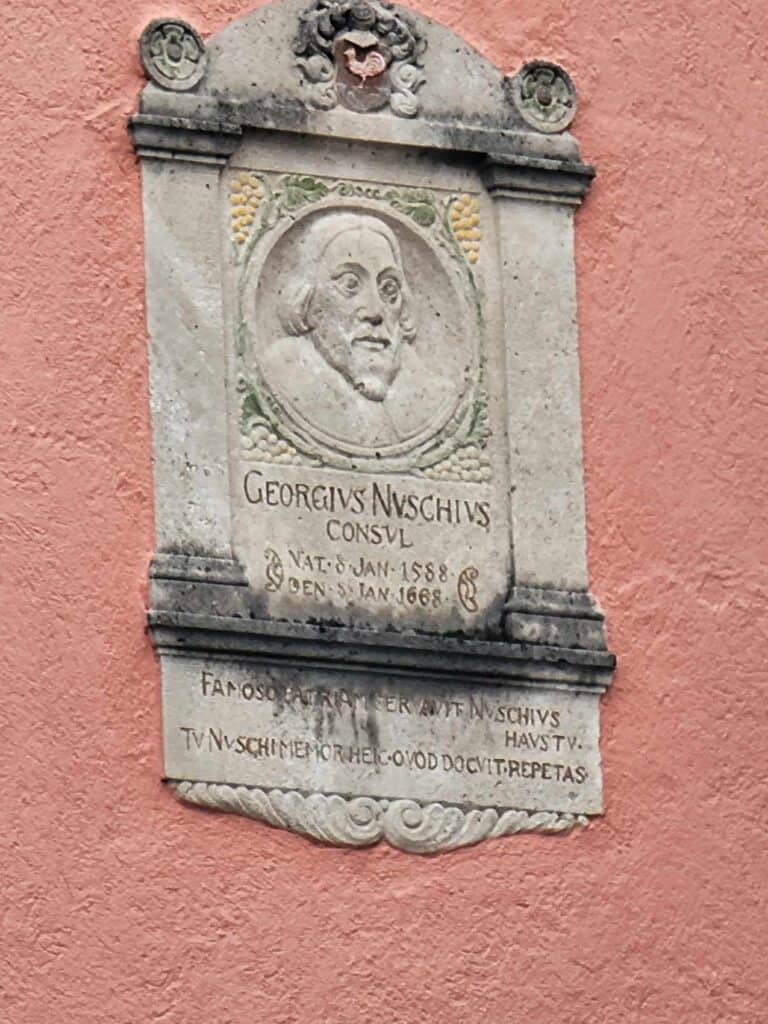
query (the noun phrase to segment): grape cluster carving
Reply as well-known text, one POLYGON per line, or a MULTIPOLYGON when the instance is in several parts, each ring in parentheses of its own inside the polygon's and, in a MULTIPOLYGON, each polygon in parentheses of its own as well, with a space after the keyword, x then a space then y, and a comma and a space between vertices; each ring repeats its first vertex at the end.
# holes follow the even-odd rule
POLYGON ((478 199, 465 193, 453 202, 450 211, 450 220, 453 233, 465 253, 470 264, 475 265, 480 259, 480 244, 482 237, 480 226, 480 211, 478 199))
POLYGON ((231 217, 234 241, 240 246, 248 240, 252 227, 257 216, 259 207, 264 197, 264 188, 258 178, 248 172, 244 172, 231 184, 231 217))

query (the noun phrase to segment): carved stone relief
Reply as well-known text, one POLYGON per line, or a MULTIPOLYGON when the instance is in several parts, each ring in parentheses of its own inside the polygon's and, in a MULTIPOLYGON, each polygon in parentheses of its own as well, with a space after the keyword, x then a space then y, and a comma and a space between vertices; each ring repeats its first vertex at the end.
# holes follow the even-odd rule
POLYGON ((419 109, 417 91, 424 81, 422 66, 426 43, 403 13, 385 0, 315 0, 301 16, 300 27, 294 46, 298 65, 307 84, 309 104, 321 109, 331 109, 339 103, 352 110, 363 112, 380 109, 389 105, 392 112, 401 117, 415 117, 419 109))
POLYGON ((518 832, 564 832, 603 810, 598 708, 615 663, 606 648, 602 614, 588 592, 581 454, 572 217, 593 176, 567 131, 577 106, 574 86, 561 67, 537 60, 509 80, 449 31, 383 0, 275 0, 228 26, 206 43, 183 21, 154 21, 142 35, 141 57, 150 82, 132 126, 144 178, 157 542, 150 587, 150 625, 162 665, 165 777, 176 796, 187 803, 245 815, 320 841, 357 847, 383 841, 411 853, 432 853, 518 832))
POLYGON ((411 800, 380 800, 369 798, 352 798, 316 793, 308 796, 300 792, 184 781, 170 784, 178 800, 205 808, 244 815, 277 827, 286 828, 322 843, 353 847, 367 847, 382 841, 409 853, 426 854, 449 851, 476 844, 485 840, 527 832, 560 833, 589 824, 587 816, 558 812, 499 811, 492 808, 470 810, 438 803, 424 804, 411 800))
POLYGON ((322 841, 358 846, 386 840, 394 846, 422 853, 468 845, 490 837, 525 831, 561 831, 587 822, 584 816, 599 807, 599 766, 596 731, 591 716, 596 697, 589 694, 547 695, 477 682, 470 688, 454 685, 447 678, 437 685, 424 679, 398 680, 395 672, 377 680, 364 670, 337 679, 309 667, 302 672, 256 671, 235 662, 191 660, 167 673, 166 696, 175 713, 166 741, 167 764, 179 798, 203 806, 237 812, 300 831, 322 841), (196 684, 182 700, 180 684, 191 674, 196 684), (517 803, 509 803, 510 784, 514 784, 517 803), (405 787, 408 798, 391 798, 405 787), (536 813, 541 802, 547 804, 546 814, 536 813))
POLYGON ((235 172, 227 189, 234 277, 237 402, 234 414, 241 446, 233 456, 241 484, 235 495, 237 549, 252 587, 263 594, 272 613, 302 619, 326 615, 351 624, 410 623, 424 629, 479 624, 501 597, 504 559, 498 557, 506 529, 499 444, 495 455, 484 340, 484 279, 479 257, 481 213, 480 196, 447 190, 416 188, 253 170, 235 172), (314 569, 297 573, 297 551, 290 538, 299 532, 314 569), (473 541, 457 543, 462 522, 472 530, 473 541), (365 569, 371 546, 391 549, 376 551, 376 569, 365 569), (418 548, 415 573, 408 557, 418 548), (365 572, 378 573, 378 580, 359 578, 365 572), (494 486, 493 459, 499 468, 494 486))
POLYGON ((542 61, 528 62, 511 81, 511 90, 514 103, 525 122, 541 132, 556 133, 564 131, 574 119, 577 108, 577 97, 574 85, 568 74, 558 64, 542 61))
POLYGON ((205 47, 199 34, 188 23, 178 20, 159 19, 150 23, 142 34, 140 42, 140 54, 144 70, 151 79, 163 88, 174 91, 185 91, 194 88, 205 74, 207 63, 205 47))
POLYGON ((490 430, 481 378, 477 286, 471 268, 478 260, 478 199, 363 187, 351 183, 290 176, 270 180, 242 173, 232 185, 234 239, 241 267, 239 336, 241 421, 246 449, 285 463, 303 455, 308 465, 367 468, 374 472, 408 471, 436 478, 476 480, 489 470, 484 454, 490 430), (431 282, 425 296, 422 282, 431 282))

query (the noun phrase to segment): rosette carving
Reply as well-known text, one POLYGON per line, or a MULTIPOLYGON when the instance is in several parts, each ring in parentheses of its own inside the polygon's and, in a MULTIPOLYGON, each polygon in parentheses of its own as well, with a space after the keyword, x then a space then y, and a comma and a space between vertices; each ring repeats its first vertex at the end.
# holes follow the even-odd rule
POLYGON ((168 783, 178 800, 206 808, 239 814, 299 833, 323 843, 340 846, 363 847, 385 841, 395 848, 418 854, 442 852, 476 844, 484 840, 524 832, 558 833, 589 823, 585 816, 556 812, 529 812, 521 810, 499 810, 491 808, 468 810, 439 803, 422 804, 409 799, 385 800, 369 797, 346 798, 338 795, 316 794, 306 795, 296 791, 185 781, 172 781, 168 783))
POLYGON ((574 84, 563 68, 556 64, 543 61, 536 61, 525 64, 511 82, 512 98, 521 116, 529 125, 545 133, 561 132, 569 126, 575 116, 577 105, 577 97, 574 84))
POLYGON ((140 56, 146 75, 161 87, 174 91, 185 91, 191 89, 201 81, 207 66, 207 56, 202 38, 192 27, 183 21, 160 19, 151 22, 145 29, 140 40, 140 56))

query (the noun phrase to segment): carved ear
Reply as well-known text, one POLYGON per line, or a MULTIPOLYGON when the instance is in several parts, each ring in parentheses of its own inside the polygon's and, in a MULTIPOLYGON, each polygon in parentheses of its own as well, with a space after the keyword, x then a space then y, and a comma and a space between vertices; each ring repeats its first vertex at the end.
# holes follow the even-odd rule
POLYGON ((414 342, 417 334, 417 325, 412 314, 412 297, 409 289, 404 285, 402 295, 402 305, 400 319, 400 327, 403 340, 410 344, 414 342))
POLYGON ((309 316, 309 311, 314 289, 312 285, 297 279, 285 289, 279 308, 279 318, 282 328, 289 336, 300 337, 306 335, 313 329, 309 316))

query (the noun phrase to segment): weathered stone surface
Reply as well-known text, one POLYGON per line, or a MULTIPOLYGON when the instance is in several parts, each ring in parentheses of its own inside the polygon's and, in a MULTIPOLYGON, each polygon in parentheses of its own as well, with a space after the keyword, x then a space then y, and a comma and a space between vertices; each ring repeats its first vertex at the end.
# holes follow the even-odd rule
POLYGON ((421 804, 412 800, 400 799, 392 801, 368 797, 349 798, 315 793, 308 796, 298 791, 221 784, 170 781, 170 788, 180 800, 205 808, 240 814, 300 833, 324 843, 359 847, 368 846, 383 840, 407 852, 424 854, 451 850, 487 839, 527 832, 556 833, 586 825, 586 816, 554 812, 499 811, 491 808, 469 810, 439 803, 421 804))
POLYGON ((266 143, 238 154, 224 180, 225 195, 231 196, 230 263, 236 390, 231 393, 234 547, 264 614, 280 618, 442 631, 479 631, 498 621, 510 573, 502 379, 497 311, 488 296, 495 290, 491 209, 482 203, 477 176, 452 173, 434 161, 403 170, 390 162, 373 166, 364 151, 358 151, 349 178, 328 173, 339 160, 333 147, 266 143), (273 169, 292 164, 297 170, 289 175, 273 169), (425 171, 434 187, 423 187, 425 171))
POLYGON ((172 779, 394 799, 405 796, 418 802, 525 810, 546 809, 569 814, 591 814, 602 810, 596 708, 599 694, 503 686, 465 686, 390 673, 384 678, 362 670, 350 673, 305 667, 253 666, 241 662, 180 658, 168 661, 164 675, 166 774, 172 779))
MULTIPOLYGON (((299 26, 312 24, 315 5, 303 0, 285 0, 263 6, 229 25, 206 43, 207 73, 192 92, 175 92, 151 83, 142 93, 141 114, 167 120, 236 125, 243 127, 441 149, 578 160, 576 141, 559 127, 558 134, 547 134, 549 123, 536 128, 519 111, 512 97, 513 83, 461 39, 418 13, 391 4, 391 17, 408 27, 394 45, 374 22, 363 33, 350 16, 351 3, 338 3, 340 15, 329 29, 337 35, 320 38, 327 46, 318 46, 317 34, 301 37, 299 26), (381 55, 385 71, 364 79, 350 69, 364 67, 371 54, 381 55), (350 44, 356 56, 349 57, 350 44)), ((375 10, 385 6, 377 3, 368 5, 375 10)))
POLYGON ((508 85, 516 107, 524 121, 540 131, 548 132, 559 132, 568 127, 574 118, 577 106, 576 90, 565 69, 546 61, 534 61, 525 64, 508 85))
POLYGON ((286 661, 297 667, 310 663, 317 665, 358 667, 383 673, 395 671, 472 684, 510 683, 518 685, 541 684, 555 688, 567 685, 602 693, 610 683, 616 660, 610 652, 533 644, 376 629, 353 629, 321 623, 307 624, 258 618, 253 597, 246 587, 196 581, 153 580, 150 597, 152 608, 149 618, 155 645, 164 654, 181 656, 185 653, 214 652, 269 661, 286 661))
POLYGON ((214 165, 147 160, 143 168, 147 279, 147 311, 150 342, 150 378, 154 444, 156 533, 158 550, 226 558, 230 551, 230 504, 228 487, 226 419, 214 411, 226 407, 226 350, 222 332, 223 312, 218 247, 217 169, 214 165), (195 216, 190 218, 185 211, 194 206, 195 216))
POLYGON ((576 107, 568 75, 539 65, 512 83, 444 29, 384 2, 283 0, 234 23, 205 45, 207 66, 194 91, 148 84, 131 129, 144 169, 158 551, 152 569, 150 624, 163 663, 166 771, 183 800, 247 814, 322 839, 356 845, 383 840, 427 853, 523 829, 560 830, 601 809, 597 703, 613 672, 600 614, 587 592, 572 220, 595 171, 580 163, 575 139, 562 132, 576 107))
POLYGON ((194 88, 204 76, 207 66, 207 57, 202 39, 192 27, 183 21, 159 19, 150 23, 142 34, 140 42, 140 57, 146 74, 161 87, 175 91, 184 91, 194 88))

